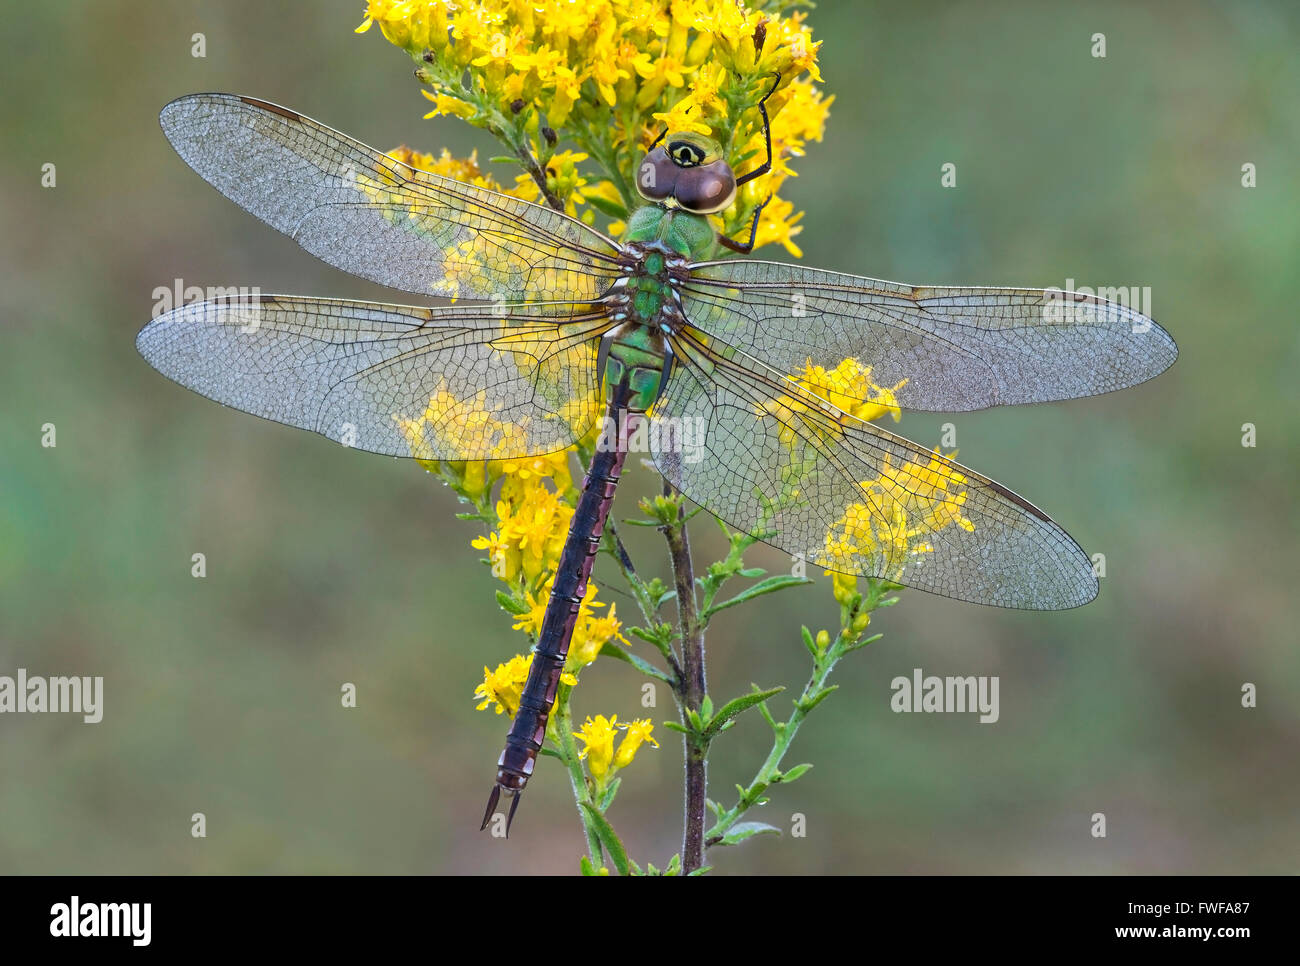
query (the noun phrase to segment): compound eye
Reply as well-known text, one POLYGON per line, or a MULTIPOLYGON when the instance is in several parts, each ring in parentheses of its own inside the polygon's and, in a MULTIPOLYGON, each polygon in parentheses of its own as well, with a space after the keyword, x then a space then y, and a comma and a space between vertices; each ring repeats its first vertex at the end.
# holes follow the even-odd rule
POLYGON ((656 146, 646 155, 637 172, 636 185, 639 194, 644 198, 651 201, 661 201, 672 197, 680 170, 662 146, 656 146))
POLYGON ((723 160, 682 171, 678 178, 674 194, 678 203, 686 210, 700 214, 711 214, 725 209, 733 202, 736 191, 735 177, 729 166, 723 160))

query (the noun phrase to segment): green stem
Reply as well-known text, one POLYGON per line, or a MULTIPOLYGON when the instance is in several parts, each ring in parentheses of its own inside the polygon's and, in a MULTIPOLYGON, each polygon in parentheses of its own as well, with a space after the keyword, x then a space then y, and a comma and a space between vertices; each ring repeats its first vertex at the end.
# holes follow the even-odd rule
MULTIPOLYGON (((768 788, 781 780, 780 766, 803 722, 824 696, 828 680, 838 661, 846 655, 877 639, 880 635, 864 639, 847 629, 853 613, 845 613, 841 632, 815 660, 812 674, 795 704, 794 710, 788 720, 779 723, 768 718, 775 735, 772 748, 754 778, 742 792, 735 806, 721 815, 707 833, 706 846, 716 845, 748 810, 760 801, 768 788)), ((887 582, 872 580, 869 591, 856 609, 856 613, 871 613, 881 606, 883 596, 897 586, 887 582)))
POLYGON ((554 729, 552 737, 567 768, 587 843, 589 856, 594 867, 599 869, 604 863, 600 841, 586 809, 581 806, 585 803, 594 806, 573 732, 569 698, 572 688, 567 685, 562 685, 551 719, 554 729))

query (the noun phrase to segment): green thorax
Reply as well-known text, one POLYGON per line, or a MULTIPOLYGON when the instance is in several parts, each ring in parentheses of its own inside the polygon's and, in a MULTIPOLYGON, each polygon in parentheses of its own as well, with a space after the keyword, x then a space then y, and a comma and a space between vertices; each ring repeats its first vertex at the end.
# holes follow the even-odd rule
POLYGON ((647 411, 660 394, 671 371, 670 353, 663 324, 676 310, 668 267, 669 259, 701 260, 713 255, 716 235, 704 216, 650 204, 635 211, 629 219, 624 243, 642 254, 635 266, 623 277, 618 302, 620 323, 606 333, 602 352, 604 388, 608 399, 622 383, 630 389, 629 411, 647 411))
POLYGON ((675 252, 693 260, 702 260, 712 257, 716 250, 716 235, 706 216, 655 205, 646 205, 633 212, 628 221, 624 242, 662 242, 675 252))

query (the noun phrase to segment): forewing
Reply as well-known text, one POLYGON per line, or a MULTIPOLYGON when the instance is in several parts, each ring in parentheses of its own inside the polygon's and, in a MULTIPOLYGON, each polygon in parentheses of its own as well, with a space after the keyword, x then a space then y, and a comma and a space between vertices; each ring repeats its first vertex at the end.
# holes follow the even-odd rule
POLYGON ((810 362, 830 369, 849 357, 872 367, 872 382, 891 387, 906 379, 895 395, 901 408, 921 411, 962 412, 995 406, 1077 398, 1130 387, 1160 374, 1174 362, 1178 348, 1167 332, 1134 308, 1097 297, 1036 289, 920 287, 772 262, 735 260, 695 265, 683 290, 683 306, 690 322, 714 338, 787 374, 796 375, 810 362))
POLYGON ((313 431, 349 446, 384 455, 456 460, 521 457, 564 449, 591 429, 600 411, 594 373, 596 340, 607 323, 599 310, 567 303, 478 306, 461 305, 430 308, 284 296, 261 296, 188 303, 151 321, 139 333, 136 346, 147 361, 167 377, 211 399, 258 416, 313 431))
POLYGON ((956 463, 875 426, 836 411, 789 379, 741 366, 689 335, 674 341, 679 363, 663 398, 656 404, 650 440, 657 466, 670 482, 723 520, 817 566, 846 574, 885 577, 912 587, 961 600, 1014 608, 1064 609, 1091 601, 1098 589, 1089 559, 1067 533, 1040 511, 1004 487, 956 463))
POLYGON ((183 160, 221 193, 334 267, 394 288, 427 296, 454 296, 505 301, 595 300, 617 275, 617 246, 602 234, 551 209, 419 170, 297 113, 260 100, 225 94, 198 94, 179 98, 164 107, 159 120, 166 135, 183 160))

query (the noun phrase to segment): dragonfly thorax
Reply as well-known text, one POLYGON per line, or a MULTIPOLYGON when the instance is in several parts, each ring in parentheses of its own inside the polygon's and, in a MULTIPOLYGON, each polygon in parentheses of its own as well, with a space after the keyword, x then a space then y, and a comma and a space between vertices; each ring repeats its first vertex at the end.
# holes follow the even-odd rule
POLYGON ((716 235, 706 216, 659 204, 641 206, 628 219, 624 248, 636 250, 638 245, 643 249, 659 248, 670 254, 690 260, 707 260, 713 256, 716 246, 716 235))
MULTIPOLYGON (((668 340, 683 319, 679 286, 689 275, 689 261, 662 240, 656 237, 646 241, 627 241, 621 254, 622 274, 602 299, 610 316, 616 323, 602 338, 597 365, 607 398, 613 398, 624 386, 631 396, 626 408, 634 412, 644 412, 650 408, 665 388, 671 369, 672 350, 668 340)), ((668 214, 663 209, 652 209, 660 215, 668 214)), ((658 225, 666 229, 665 218, 658 225)))

